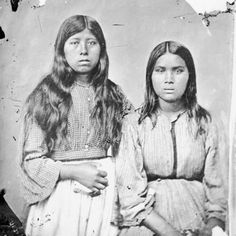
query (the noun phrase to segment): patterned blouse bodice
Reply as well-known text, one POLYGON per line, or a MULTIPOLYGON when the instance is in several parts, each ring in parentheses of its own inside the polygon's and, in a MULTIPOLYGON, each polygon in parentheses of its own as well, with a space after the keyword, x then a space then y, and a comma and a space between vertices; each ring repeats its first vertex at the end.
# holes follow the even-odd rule
MULTIPOLYGON (((67 134, 67 138, 64 142, 56 143, 54 150, 54 157, 58 160, 86 158, 92 158, 98 156, 104 155, 106 150, 105 151, 105 146, 110 147, 101 140, 99 135, 95 135, 95 128, 92 121, 91 116, 92 111, 95 104, 94 100, 95 98, 95 93, 93 87, 88 85, 78 84, 78 83, 74 85, 71 91, 72 101, 72 106, 69 114, 68 121, 67 134), (69 156, 65 156, 65 153, 71 152, 69 156)), ((128 103, 125 102, 124 105, 128 108, 128 103)))

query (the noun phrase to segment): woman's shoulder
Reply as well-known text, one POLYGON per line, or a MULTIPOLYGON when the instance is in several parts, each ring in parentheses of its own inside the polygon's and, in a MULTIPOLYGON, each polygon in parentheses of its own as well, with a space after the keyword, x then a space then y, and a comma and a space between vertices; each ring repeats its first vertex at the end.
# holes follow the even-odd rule
POLYGON ((112 90, 120 93, 123 94, 123 90, 122 90, 120 85, 119 85, 113 81, 109 79, 107 81, 107 86, 109 90, 112 90))
POLYGON ((124 127, 128 127, 136 129, 140 128, 139 127, 139 115, 137 111, 135 110, 136 111, 132 111, 128 114, 124 116, 123 121, 123 125, 124 127))
POLYGON ((219 136, 220 136, 224 135, 225 131, 225 125, 222 121, 217 114, 213 114, 212 112, 207 111, 209 115, 208 114, 205 118, 201 118, 200 123, 200 127, 198 126, 200 129, 199 131, 204 134, 207 140, 217 140, 219 136))
POLYGON ((44 77, 40 82, 39 80, 39 82, 33 90, 29 95, 27 100, 37 99, 42 96, 42 94, 49 92, 47 91, 47 87, 49 87, 49 83, 50 81, 49 76, 44 77))
POLYGON ((206 123, 208 134, 218 135, 219 132, 223 132, 224 130, 224 125, 222 121, 223 120, 221 120, 213 114, 212 116, 211 114, 211 119, 207 121, 207 125, 206 123))
POLYGON ((120 85, 119 85, 115 83, 109 79, 108 78, 107 84, 109 91, 112 91, 114 97, 118 98, 119 101, 123 103, 123 115, 129 114, 130 112, 134 111, 134 107, 133 105, 127 97, 123 91, 120 85))
POLYGON ((116 91, 125 96, 123 90, 120 85, 109 79, 108 78, 107 83, 108 88, 111 88, 116 91))
POLYGON ((23 107, 24 114, 35 117, 34 116, 36 115, 41 117, 45 115, 45 113, 44 112, 46 107, 48 106, 49 102, 50 84, 49 86, 50 80, 48 76, 47 76, 42 79, 28 96, 24 102, 23 107))

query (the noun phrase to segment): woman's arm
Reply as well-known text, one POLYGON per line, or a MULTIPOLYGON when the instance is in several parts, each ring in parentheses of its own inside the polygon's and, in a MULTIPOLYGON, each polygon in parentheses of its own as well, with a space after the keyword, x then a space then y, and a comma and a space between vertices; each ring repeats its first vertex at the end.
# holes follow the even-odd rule
POLYGON ((161 236, 181 236, 181 233, 175 229, 164 219, 154 211, 153 211, 144 219, 143 224, 144 225, 155 233, 161 236))
POLYGON ((21 130, 19 137, 19 163, 20 167, 19 172, 21 180, 23 186, 22 190, 24 194, 25 199, 29 205, 43 200, 49 196, 53 190, 58 180, 60 170, 62 163, 49 158, 49 151, 44 139, 44 134, 42 130, 36 123, 29 119, 22 121, 21 130))
POLYGON ((138 114, 133 114, 127 115, 124 119, 122 127, 122 136, 117 156, 116 157, 116 175, 117 187, 119 199, 120 207, 119 207, 122 220, 119 225, 126 227, 140 225, 145 218, 152 210, 154 201, 153 200, 154 198, 149 197, 154 195, 154 193, 150 194, 148 191, 147 178, 143 163, 143 158, 142 151, 141 147, 139 143, 138 130, 137 119, 138 121, 138 114))
POLYGON ((61 166, 60 173, 60 179, 63 180, 68 179, 72 179, 77 181, 91 190, 91 191, 96 192, 103 189, 108 185, 107 174, 105 171, 99 170, 96 165, 97 164, 87 163, 82 163, 80 164, 71 165, 64 164, 61 166))
POLYGON ((107 173, 103 171, 99 170, 95 164, 87 164, 67 165, 59 161, 56 161, 49 157, 49 153, 48 148, 45 142, 44 134, 40 127, 34 122, 28 120, 28 123, 22 125, 22 131, 20 137, 22 139, 21 150, 20 164, 21 168, 20 174, 24 188, 24 194, 27 202, 30 204, 43 200, 49 196, 57 184, 58 180, 67 179, 71 179, 75 180, 79 182, 83 185, 89 188, 91 191, 96 192, 106 187, 108 183, 106 177, 107 173), (25 127, 27 124, 27 133, 25 127))
POLYGON ((219 142, 218 130, 216 124, 210 122, 208 129, 205 146, 206 148, 206 156, 204 174, 203 183, 206 194, 206 202, 205 206, 206 210, 207 220, 206 226, 203 228, 201 232, 203 236, 211 235, 212 227, 218 226, 224 229, 224 222, 225 220, 227 203, 225 193, 224 183, 223 178, 220 173, 221 173, 222 163, 219 163, 223 160, 219 157, 222 153, 220 150, 221 144, 219 142))

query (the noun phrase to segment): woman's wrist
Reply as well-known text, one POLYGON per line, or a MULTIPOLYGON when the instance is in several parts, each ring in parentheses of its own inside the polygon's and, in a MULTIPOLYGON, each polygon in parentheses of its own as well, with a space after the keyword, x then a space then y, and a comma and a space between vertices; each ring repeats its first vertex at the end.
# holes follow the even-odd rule
POLYGON ((59 178, 59 180, 63 180, 70 179, 72 178, 70 168, 70 166, 68 165, 63 164, 60 169, 59 178))

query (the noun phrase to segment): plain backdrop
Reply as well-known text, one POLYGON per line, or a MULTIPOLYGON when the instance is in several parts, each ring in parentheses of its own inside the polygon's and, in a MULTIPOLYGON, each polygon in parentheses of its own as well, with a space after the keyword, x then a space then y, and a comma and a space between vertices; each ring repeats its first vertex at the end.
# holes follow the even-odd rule
POLYGON ((48 0, 45 5, 38 7, 38 1, 20 1, 17 12, 12 12, 9 1, 0 0, 0 25, 5 33, 6 37, 0 41, 0 165, 0 188, 6 188, 6 200, 21 219, 23 202, 20 192, 20 182, 17 176, 17 137, 19 130, 19 118, 22 105, 27 96, 42 78, 51 69, 53 54, 53 47, 57 32, 61 24, 67 17, 77 14, 83 14, 92 16, 99 22, 105 35, 110 63, 109 77, 121 86, 126 95, 137 108, 143 102, 145 79, 145 71, 148 58, 152 49, 163 40, 177 40, 189 48, 192 53, 196 65, 197 77, 198 99, 200 104, 211 112, 216 119, 220 121, 220 128, 227 144, 223 147, 222 160, 226 163, 222 171, 227 182, 228 129, 231 99, 232 74, 233 22, 233 15, 229 13, 220 14, 216 17, 209 18, 210 24, 207 28, 202 21, 202 16, 198 15, 185 0, 113 0, 48 0))

